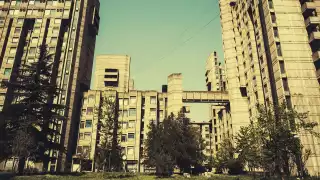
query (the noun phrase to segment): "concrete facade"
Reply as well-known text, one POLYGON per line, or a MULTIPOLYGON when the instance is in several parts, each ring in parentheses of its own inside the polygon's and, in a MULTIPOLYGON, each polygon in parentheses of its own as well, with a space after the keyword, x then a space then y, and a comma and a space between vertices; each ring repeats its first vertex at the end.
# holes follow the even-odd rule
POLYGON ((129 86, 133 86, 133 82, 130 81, 130 65, 131 57, 126 55, 97 55, 96 59, 94 84, 93 89, 98 90, 115 90, 119 92, 128 92, 129 90, 129 86))
MULTIPOLYGON (((303 15, 308 2, 293 0, 277 1, 279 0, 233 0, 221 1, 220 2, 222 35, 223 39, 224 59, 227 73, 226 74, 229 95, 232 130, 232 135, 236 134, 241 125, 245 125, 254 120, 257 113, 255 108, 256 104, 278 104, 285 102, 288 107, 294 108, 300 112, 309 112, 309 120, 320 123, 320 92, 312 54, 314 50, 320 47, 319 45, 312 43, 317 41, 316 34, 319 32, 307 32, 306 28, 308 19, 303 15)), ((320 173, 320 151, 319 140, 312 136, 303 132, 300 136, 304 147, 312 150, 312 155, 306 164, 310 174, 317 175, 320 173)), ((319 127, 316 127, 316 131, 319 132, 319 127)))
MULTIPOLYGON (((99 28, 99 0, 75 0, 53 1, 37 1, 33 0, 15 1, 2 1, 0 3, 0 45, 1 49, 0 53, 0 80, 9 80, 12 78, 11 73, 21 64, 27 64, 36 61, 38 57, 38 47, 43 44, 47 44, 49 53, 54 53, 53 60, 55 65, 53 68, 53 77, 58 87, 63 90, 55 100, 55 103, 66 105, 67 109, 63 114, 68 119, 61 124, 52 127, 61 131, 61 136, 54 138, 54 141, 60 142, 63 148, 67 149, 67 153, 55 152, 50 152, 53 158, 50 162, 48 171, 68 171, 71 167, 72 154, 75 149, 76 135, 78 123, 80 105, 83 92, 88 90, 90 86, 94 52, 96 38, 99 28)), ((0 106, 1 108, 10 102, 8 89, 0 89, 0 106)))

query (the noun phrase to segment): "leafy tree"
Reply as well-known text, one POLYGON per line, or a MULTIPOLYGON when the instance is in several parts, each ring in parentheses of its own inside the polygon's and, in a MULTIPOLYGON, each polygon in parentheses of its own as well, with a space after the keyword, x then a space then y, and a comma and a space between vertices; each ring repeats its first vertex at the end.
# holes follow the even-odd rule
POLYGON ((4 81, 1 86, 8 89, 7 97, 10 101, 9 104, 5 105, 1 115, 3 119, 6 139, 7 155, 18 157, 19 161, 18 169, 19 173, 23 173, 25 163, 26 159, 30 159, 36 161, 42 160, 45 168, 50 159, 48 152, 51 150, 62 150, 55 138, 60 135, 60 132, 53 127, 59 126, 59 122, 63 121, 65 118, 60 115, 60 111, 64 110, 64 106, 54 103, 54 98, 59 94, 60 90, 56 87, 56 83, 54 77, 56 66, 53 61, 53 54, 48 54, 46 45, 42 45, 39 49, 39 57, 38 61, 30 64, 22 64, 12 72, 13 76, 10 81, 4 81))
POLYGON ((250 170, 254 171, 254 169, 262 167, 261 166, 262 161, 261 152, 261 145, 262 145, 260 137, 258 133, 258 130, 255 124, 249 124, 251 125, 245 127, 241 127, 237 137, 236 135, 236 150, 240 152, 239 157, 239 159, 243 162, 245 162, 249 169, 250 170))
POLYGON ((155 167, 156 169, 156 175, 159 176, 170 176, 170 172, 172 172, 175 166, 175 160, 173 156, 169 150, 167 149, 168 147, 167 143, 170 143, 171 141, 169 138, 169 133, 164 130, 164 125, 163 123, 169 123, 174 121, 173 116, 169 116, 167 120, 166 118, 162 124, 156 124, 154 121, 150 121, 149 127, 149 131, 147 134, 147 139, 145 143, 145 151, 144 158, 145 156, 144 164, 145 164, 150 167, 155 167))
POLYGON ((266 107, 261 105, 257 107, 259 113, 257 117, 257 120, 247 127, 242 128, 237 138, 238 146, 243 152, 241 156, 245 162, 247 162, 250 167, 262 167, 266 172, 270 172, 271 175, 283 176, 283 174, 289 177, 295 164, 297 166, 301 175, 306 175, 306 170, 304 166, 305 161, 310 154, 310 150, 305 150, 305 156, 303 159, 303 147, 299 139, 294 136, 301 131, 305 131, 318 137, 320 135, 313 130, 317 125, 317 123, 308 121, 308 113, 300 113, 293 109, 288 109, 284 103, 278 106, 272 106, 266 107))
POLYGON ((102 170, 105 171, 120 171, 122 168, 122 158, 121 147, 119 142, 120 136, 119 138, 120 133, 119 132, 120 126, 118 120, 118 113, 117 115, 118 109, 117 104, 115 101, 115 97, 110 96, 108 97, 103 97, 100 102, 100 106, 97 107, 98 115, 98 132, 100 135, 100 142, 97 147, 96 152, 96 160, 95 160, 98 171, 102 170))
POLYGON ((204 145, 199 132, 189 124, 189 118, 188 120, 182 112, 176 117, 172 114, 168 117, 161 123, 156 125, 152 123, 149 125, 150 129, 147 135, 148 138, 145 143, 146 148, 145 155, 145 164, 151 167, 156 167, 157 174, 162 176, 165 175, 169 175, 175 166, 179 167, 182 172, 190 172, 191 166, 197 166, 203 163, 205 157, 202 152, 204 145))
POLYGON ((220 143, 220 146, 216 155, 216 161, 215 165, 216 171, 217 173, 221 173, 226 170, 230 170, 229 167, 236 163, 235 157, 236 149, 233 144, 231 140, 227 138, 228 139, 226 139, 220 143))

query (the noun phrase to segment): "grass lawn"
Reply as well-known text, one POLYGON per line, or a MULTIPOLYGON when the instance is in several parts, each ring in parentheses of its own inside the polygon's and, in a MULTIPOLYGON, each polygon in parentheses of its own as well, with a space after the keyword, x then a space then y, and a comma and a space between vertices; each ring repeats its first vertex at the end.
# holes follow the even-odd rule
MULTIPOLYGON (((108 173, 87 173, 83 174, 63 175, 48 175, 26 176, 17 176, 11 179, 14 180, 80 180, 84 179, 93 180, 114 179, 129 180, 150 180, 159 179, 154 176, 150 175, 140 175, 124 174, 114 173, 116 174, 108 173), (123 177, 126 176, 128 177, 123 177)), ((238 176, 218 175, 214 175, 213 177, 209 178, 201 176, 194 176, 189 179, 198 180, 235 180, 239 177, 239 180, 251 180, 254 178, 247 176, 238 176)), ((161 178, 161 180, 186 179, 183 176, 175 175, 170 178, 161 178)), ((0 174, 0 180, 2 180, 1 176, 0 174)))

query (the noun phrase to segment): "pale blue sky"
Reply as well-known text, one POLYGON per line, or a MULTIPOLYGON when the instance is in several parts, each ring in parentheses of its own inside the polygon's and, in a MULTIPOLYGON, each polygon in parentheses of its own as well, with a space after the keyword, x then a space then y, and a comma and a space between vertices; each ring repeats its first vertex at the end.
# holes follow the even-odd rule
MULTIPOLYGON (((161 90, 161 85, 167 83, 167 76, 172 73, 182 73, 183 77, 183 88, 186 90, 205 90, 205 67, 206 59, 212 51, 217 51, 221 61, 223 56, 219 13, 218 0, 100 0, 101 5, 100 10, 100 28, 96 46, 95 54, 122 54, 131 56, 131 76, 135 82, 135 88, 141 90, 161 90), (211 24, 207 25, 211 20, 211 24)), ((193 111, 192 116, 196 113, 198 118, 205 118, 207 109, 207 105, 201 105, 191 109, 193 111)))

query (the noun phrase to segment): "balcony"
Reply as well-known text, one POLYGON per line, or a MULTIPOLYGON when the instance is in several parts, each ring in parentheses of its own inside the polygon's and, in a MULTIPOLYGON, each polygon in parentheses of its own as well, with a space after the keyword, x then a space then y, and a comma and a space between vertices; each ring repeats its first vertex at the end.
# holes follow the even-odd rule
POLYGON ((320 59, 320 51, 317 51, 313 53, 312 56, 314 62, 315 62, 320 59))
POLYGON ((316 16, 312 16, 308 17, 305 21, 305 25, 308 29, 312 28, 311 29, 316 27, 316 26, 320 24, 320 18, 316 16))
POLYGON ((316 6, 315 2, 306 2, 302 5, 301 10, 304 17, 308 17, 312 15, 312 12, 316 10, 316 6))
POLYGON ((311 34, 310 32, 309 43, 312 44, 319 42, 320 38, 320 32, 312 32, 311 34))

